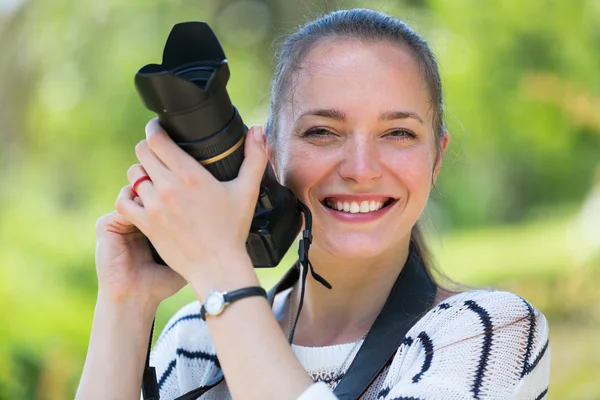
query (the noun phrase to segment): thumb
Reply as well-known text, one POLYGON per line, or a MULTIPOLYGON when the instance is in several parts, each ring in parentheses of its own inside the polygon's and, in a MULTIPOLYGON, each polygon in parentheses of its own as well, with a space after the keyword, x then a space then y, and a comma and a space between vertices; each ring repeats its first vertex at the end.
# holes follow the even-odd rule
POLYGON ((255 125, 247 133, 244 152, 245 158, 239 171, 238 176, 240 183, 244 188, 245 194, 253 198, 258 197, 259 185, 267 165, 268 159, 265 147, 265 136, 263 128, 259 125, 255 125))
POLYGON ((96 222, 96 234, 98 237, 108 233, 127 234, 138 229, 124 216, 115 210, 111 212, 100 217, 96 222))
POLYGON ((133 224, 132 222, 127 219, 124 215, 115 210, 112 214, 114 218, 112 222, 123 226, 132 226, 133 224))

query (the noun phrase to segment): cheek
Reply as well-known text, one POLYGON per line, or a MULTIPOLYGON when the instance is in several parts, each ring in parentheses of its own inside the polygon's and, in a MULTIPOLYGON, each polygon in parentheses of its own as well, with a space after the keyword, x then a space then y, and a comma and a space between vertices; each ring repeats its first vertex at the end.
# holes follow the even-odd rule
POLYGON ((282 155, 278 159, 278 169, 282 184, 292 190, 297 197, 304 202, 307 202, 308 192, 311 187, 322 178, 327 167, 327 161, 318 155, 314 148, 312 149, 305 146, 295 146, 299 148, 292 148, 288 147, 284 153, 279 153, 282 155))
POLYGON ((433 162, 431 156, 430 151, 424 148, 410 148, 405 151, 397 152, 391 152, 384 156, 389 171, 392 171, 394 178, 401 182, 403 186, 408 190, 410 196, 428 196, 432 180, 433 162))

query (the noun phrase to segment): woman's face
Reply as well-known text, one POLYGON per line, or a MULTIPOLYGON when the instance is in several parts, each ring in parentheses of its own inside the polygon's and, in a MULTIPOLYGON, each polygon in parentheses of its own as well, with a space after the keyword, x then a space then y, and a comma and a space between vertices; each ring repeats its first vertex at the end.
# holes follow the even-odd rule
MULTIPOLYGON (((326 41, 314 47, 295 76, 280 116, 279 133, 274 145, 269 145, 269 153, 280 181, 291 189, 312 210, 314 247, 340 258, 372 258, 407 243, 412 228, 424 208, 429 195, 436 157, 430 97, 417 63, 407 51, 394 44, 383 42, 369 43, 340 39, 326 41)), ((441 145, 445 149, 449 138, 446 134, 441 145)))

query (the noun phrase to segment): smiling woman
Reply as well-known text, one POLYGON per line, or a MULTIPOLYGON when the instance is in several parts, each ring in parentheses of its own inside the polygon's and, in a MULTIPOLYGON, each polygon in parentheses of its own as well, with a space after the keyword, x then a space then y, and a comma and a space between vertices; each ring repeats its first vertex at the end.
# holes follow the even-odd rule
POLYGON ((315 240, 311 255, 315 266, 327 277, 349 273, 355 279, 373 272, 359 265, 367 259, 381 259, 376 265, 394 274, 398 272, 397 261, 406 255, 410 234, 426 203, 431 186, 438 173, 440 160, 450 138, 446 132, 435 133, 428 84, 423 81, 419 64, 407 47, 373 37, 368 40, 327 36, 314 44, 290 77, 278 76, 280 84, 287 83, 288 91, 282 91, 273 111, 273 120, 269 126, 271 160, 282 182, 293 190, 313 211, 315 240), (372 200, 386 206, 376 212, 359 213, 361 205, 366 212, 366 203, 372 200), (327 201, 335 201, 337 210, 325 206, 327 201), (322 256, 335 259, 319 262, 322 256))
MULTIPOLYGON (((434 288, 429 307, 406 334, 390 360, 358 398, 363 399, 545 399, 549 376, 548 328, 543 314, 515 294, 491 290, 454 293, 432 283, 418 224, 450 139, 443 125, 442 90, 435 58, 422 38, 400 20, 375 11, 361 9, 331 13, 304 26, 283 44, 273 84, 271 114, 264 137, 261 127, 251 129, 245 148, 246 159, 238 178, 225 184, 208 177, 205 171, 185 157, 154 121, 149 124, 149 137, 136 150, 141 162, 130 171, 131 182, 146 172, 153 178, 139 186, 139 199, 131 195, 131 187, 125 187, 116 206, 120 214, 111 214, 99 222, 98 268, 100 292, 88 358, 79 394, 80 398, 136 398, 144 362, 144 346, 154 309, 187 280, 200 300, 185 307, 173 317, 161 335, 150 359, 156 367, 161 399, 171 399, 208 384, 221 368, 227 378, 203 395, 202 399, 336 399, 337 387, 406 271, 417 271, 434 288), (272 304, 257 296, 230 304, 221 314, 205 317, 201 309, 212 304, 214 290, 232 290, 255 285, 258 281, 242 244, 252 212, 251 206, 267 157, 281 183, 290 188, 311 211, 314 237, 310 252, 311 266, 331 284, 333 290, 310 278, 303 287, 293 273, 287 275, 288 287, 278 286, 272 304), (138 226, 176 273, 152 264, 148 249, 126 247, 143 236, 131 226, 138 226), (292 332, 292 317, 301 303, 302 290, 305 296, 291 347, 284 338, 292 332), (123 235, 138 235, 119 242, 119 226, 123 235), (98 386, 98 382, 113 381, 111 388, 98 386)), ((408 310, 422 302, 418 292, 399 306, 408 310)))

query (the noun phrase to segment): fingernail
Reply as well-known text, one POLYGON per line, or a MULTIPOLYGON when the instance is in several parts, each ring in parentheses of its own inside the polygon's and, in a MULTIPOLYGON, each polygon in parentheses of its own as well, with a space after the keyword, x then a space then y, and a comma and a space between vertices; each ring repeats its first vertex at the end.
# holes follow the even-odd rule
POLYGON ((145 132, 147 137, 151 136, 155 134, 161 129, 156 117, 148 122, 145 128, 145 132))
POLYGON ((254 141, 255 139, 258 143, 262 143, 263 141, 263 134, 262 127, 259 125, 254 125, 252 128, 253 132, 252 133, 254 137, 254 141))
POLYGON ((266 148, 267 144, 267 136, 265 135, 265 131, 261 125, 258 125, 256 128, 255 138, 258 143, 262 146, 263 150, 266 148))

